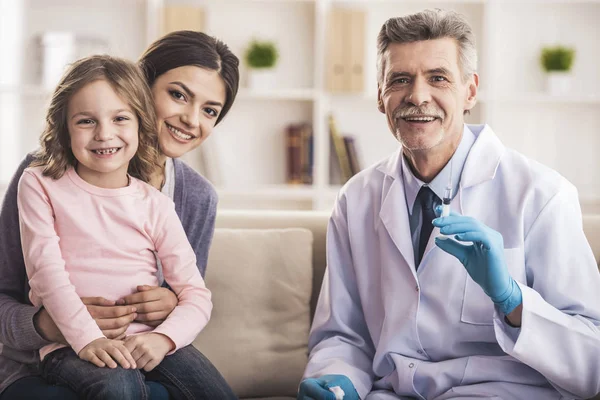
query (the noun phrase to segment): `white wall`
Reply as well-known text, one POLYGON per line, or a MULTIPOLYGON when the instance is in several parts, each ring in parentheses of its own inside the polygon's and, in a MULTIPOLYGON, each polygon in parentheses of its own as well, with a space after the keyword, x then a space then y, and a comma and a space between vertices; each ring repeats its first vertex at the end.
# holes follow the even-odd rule
MULTIPOLYGON (((480 62, 481 98, 467 121, 475 123, 489 122, 505 144, 559 171, 577 186, 583 199, 589 203, 600 204, 600 161, 596 154, 600 146, 600 46, 595 42, 600 35, 600 0, 509 1, 499 0, 430 1, 350 0, 0 0, 0 51, 8 49, 18 67, 12 74, 0 73, 0 181, 7 180, 23 155, 36 147, 48 98, 35 87, 39 63, 35 55, 37 34, 47 30, 70 30, 80 35, 99 36, 107 40, 112 54, 136 60, 145 47, 154 22, 146 18, 162 4, 192 4, 204 7, 207 32, 224 40, 241 59, 242 90, 231 112, 204 146, 218 166, 223 204, 242 207, 276 195, 275 203, 289 200, 285 207, 329 207, 336 187, 328 185, 328 163, 320 163, 318 185, 300 190, 285 186, 285 128, 289 123, 312 122, 321 147, 314 154, 329 154, 325 116, 334 112, 341 133, 355 135, 363 167, 372 164, 399 148, 386 126, 385 117, 376 110, 376 58, 375 39, 381 25, 387 18, 434 7, 451 8, 463 13, 472 25, 477 38, 480 62), (332 5, 362 8, 367 12, 365 67, 365 92, 357 95, 330 95, 322 89, 319 66, 325 58, 324 42, 327 29, 324 14, 332 5), (246 91, 246 68, 243 57, 247 44, 254 38, 276 40, 281 56, 276 73, 277 87, 265 95, 246 91), (544 90, 544 76, 538 62, 541 46, 554 43, 571 44, 577 48, 572 94, 552 99, 544 90), (12 92, 1 89, 8 84, 14 86, 12 92)), ((185 157, 197 166, 201 150, 185 157)))
MULTIPOLYGON (((23 54, 22 45, 24 30, 24 2, 20 0, 0 0, 0 53, 2 57, 0 64, 0 87, 18 84, 22 79, 23 54)), ((16 93, 8 91, 0 91, 0 182, 7 181, 18 164, 19 158, 19 128, 22 120, 20 98, 16 93)))

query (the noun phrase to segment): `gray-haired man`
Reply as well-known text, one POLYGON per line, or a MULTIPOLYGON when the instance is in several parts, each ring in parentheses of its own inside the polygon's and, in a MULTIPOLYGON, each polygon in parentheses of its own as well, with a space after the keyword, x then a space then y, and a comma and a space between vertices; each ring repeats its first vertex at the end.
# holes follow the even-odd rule
POLYGON ((583 231, 576 189, 559 174, 504 147, 488 125, 464 125, 464 115, 475 105, 478 87, 477 60, 472 30, 459 14, 437 10, 387 20, 378 36, 378 109, 386 115, 389 128, 403 147, 389 158, 361 172, 342 188, 334 208, 327 235, 328 266, 310 337, 310 357, 298 399, 336 399, 332 389, 344 392, 344 400, 363 399, 549 399, 591 397, 600 391, 600 275, 583 231), (451 215, 435 219, 448 181, 453 183, 451 215), (441 239, 440 232, 453 238, 441 239))

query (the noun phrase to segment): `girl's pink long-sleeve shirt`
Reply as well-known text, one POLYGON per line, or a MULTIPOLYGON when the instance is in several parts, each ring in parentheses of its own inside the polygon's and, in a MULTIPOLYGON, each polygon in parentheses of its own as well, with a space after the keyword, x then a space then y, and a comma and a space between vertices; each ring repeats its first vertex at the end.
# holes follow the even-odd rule
MULTIPOLYGON (((89 343, 104 336, 80 298, 96 296, 116 300, 135 292, 138 285, 158 285, 156 257, 161 260, 164 277, 179 299, 178 304, 165 321, 156 328, 134 322, 127 329, 127 335, 151 331, 165 335, 173 341, 178 349, 191 343, 208 322, 212 309, 211 296, 197 268, 195 256, 175 211, 173 202, 153 187, 132 177, 127 187, 116 189, 99 188, 86 182, 71 168, 58 180, 43 176, 41 167, 27 168, 19 183, 18 202, 21 236, 25 263, 31 289, 30 298, 34 306, 43 304, 69 344, 78 353, 89 343)), ((41 350, 41 357, 64 345, 49 345, 41 350)))

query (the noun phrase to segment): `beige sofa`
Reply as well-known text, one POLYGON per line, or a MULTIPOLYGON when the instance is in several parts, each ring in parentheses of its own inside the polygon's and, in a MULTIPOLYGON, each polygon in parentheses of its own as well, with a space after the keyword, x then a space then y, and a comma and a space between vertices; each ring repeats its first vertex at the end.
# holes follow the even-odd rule
MULTIPOLYGON (((325 239, 329 213, 278 211, 224 211, 218 213, 215 236, 209 259, 209 267, 206 280, 213 293, 214 310, 211 322, 195 341, 195 345, 211 359, 241 398, 293 399, 307 359, 307 337, 325 266, 325 239)), ((600 259, 600 215, 584 217, 584 229, 593 248, 596 259, 600 259)))

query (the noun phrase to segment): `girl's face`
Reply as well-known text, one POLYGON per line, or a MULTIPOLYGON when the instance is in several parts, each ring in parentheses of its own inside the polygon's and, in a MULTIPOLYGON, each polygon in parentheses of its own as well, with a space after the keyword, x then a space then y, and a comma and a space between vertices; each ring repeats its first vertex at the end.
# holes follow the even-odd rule
POLYGON ((81 178, 93 185, 105 188, 112 188, 127 186, 127 171, 129 163, 137 151, 138 143, 138 118, 128 103, 121 98, 106 80, 98 80, 84 86, 73 95, 68 103, 67 122, 71 148, 74 155, 78 162, 76 169, 81 178))
POLYGON ((210 135, 224 104, 226 97, 226 90, 224 82, 217 71, 209 70, 194 66, 183 66, 168 71, 157 78, 152 87, 153 96, 158 120, 158 132, 160 151, 166 156, 176 158, 181 156, 197 147, 210 135))

